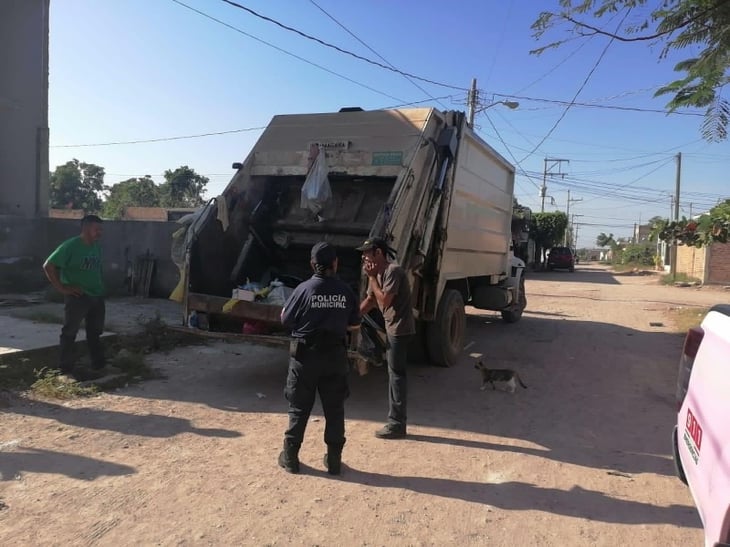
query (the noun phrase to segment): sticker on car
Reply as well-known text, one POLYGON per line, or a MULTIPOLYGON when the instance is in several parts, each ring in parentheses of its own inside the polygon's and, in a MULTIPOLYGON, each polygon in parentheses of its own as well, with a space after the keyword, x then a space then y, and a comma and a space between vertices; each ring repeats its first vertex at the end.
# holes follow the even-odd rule
POLYGON ((690 409, 688 409, 685 431, 683 437, 684 441, 695 464, 698 464, 702 442, 702 437, 703 433, 702 428, 698 421, 690 409))

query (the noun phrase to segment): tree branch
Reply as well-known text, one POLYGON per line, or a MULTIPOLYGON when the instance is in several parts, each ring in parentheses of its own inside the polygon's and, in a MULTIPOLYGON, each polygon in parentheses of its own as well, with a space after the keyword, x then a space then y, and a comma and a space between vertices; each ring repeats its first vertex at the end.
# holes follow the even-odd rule
POLYGON ((592 31, 592 35, 597 34, 607 36, 622 42, 635 42, 652 40, 670 34, 691 24, 704 17, 719 7, 716 5, 701 12, 688 19, 682 23, 663 31, 658 32, 652 35, 635 37, 630 38, 605 31, 599 28, 577 20, 570 16, 564 13, 560 14, 554 14, 578 26, 592 31))

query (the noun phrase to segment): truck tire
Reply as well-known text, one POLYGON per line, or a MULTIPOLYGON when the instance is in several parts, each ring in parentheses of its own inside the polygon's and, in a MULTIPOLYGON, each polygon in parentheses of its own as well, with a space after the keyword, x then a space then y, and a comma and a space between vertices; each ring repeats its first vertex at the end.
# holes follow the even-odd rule
POLYGON ((466 320, 463 297, 459 291, 451 289, 446 289, 441 298, 435 320, 427 325, 427 341, 430 360, 438 366, 450 367, 456 364, 463 349, 466 326, 466 320))
POLYGON ((509 323, 515 323, 519 321, 527 305, 527 301, 525 289, 524 276, 520 279, 519 292, 520 290, 519 298, 519 305, 506 310, 501 310, 501 315, 504 322, 509 323))

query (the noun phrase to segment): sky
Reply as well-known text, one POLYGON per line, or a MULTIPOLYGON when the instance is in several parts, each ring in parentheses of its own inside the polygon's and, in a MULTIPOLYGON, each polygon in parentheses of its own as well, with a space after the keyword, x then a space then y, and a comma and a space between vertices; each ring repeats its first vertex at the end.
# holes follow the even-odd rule
MULTIPOLYGON (((691 110, 675 116, 663 112, 668 97, 653 98, 656 88, 675 79, 674 64, 694 52, 688 49, 660 60, 661 44, 612 42, 603 36, 573 40, 537 56, 529 51, 567 34, 556 33, 537 41, 530 28, 542 9, 557 8, 558 0, 462 0, 448 4, 431 0, 239 0, 242 6, 357 54, 434 83, 412 79, 320 45, 219 0, 52 0, 50 20, 49 128, 51 169, 74 158, 105 167, 107 185, 135 176, 149 175, 159 183, 165 170, 187 165, 209 178, 208 197, 221 193, 233 174, 231 163, 243 161, 270 119, 277 114, 336 111, 345 106, 380 109, 412 102, 463 111, 471 80, 476 77, 484 109, 474 121, 479 134, 517 168, 515 194, 520 203, 538 212, 546 158, 570 160, 561 165, 562 176, 546 176, 545 211, 566 210, 570 194, 570 212, 578 226, 578 247, 593 246, 600 231, 623 237, 632 235, 634 225, 657 215, 669 217, 677 173, 676 153, 682 152, 680 215, 701 212, 730 195, 727 177, 730 143, 709 143, 701 139, 702 110, 691 110), (211 136, 129 144, 108 144, 223 132, 211 136), (520 103, 514 110, 503 106, 503 99, 520 103), (619 110, 615 107, 661 111, 619 110)), ((618 19, 600 19, 597 25, 613 30, 618 19)))

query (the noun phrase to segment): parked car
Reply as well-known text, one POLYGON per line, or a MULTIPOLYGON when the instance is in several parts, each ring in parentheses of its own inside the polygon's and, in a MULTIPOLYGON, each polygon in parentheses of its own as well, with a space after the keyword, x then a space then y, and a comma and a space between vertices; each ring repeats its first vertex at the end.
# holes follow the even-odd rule
POLYGON ((572 272, 575 270, 575 258, 572 250, 568 247, 554 247, 549 250, 547 265, 547 270, 560 269, 567 269, 572 272))
POLYGON ((712 308, 704 318, 700 326, 690 329, 686 336, 680 361, 676 396, 678 408, 677 423, 674 427, 672 437, 675 466, 678 477, 688 485, 703 524, 706 547, 730 546, 730 437, 730 340, 730 305, 717 305, 712 308))

